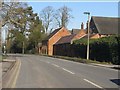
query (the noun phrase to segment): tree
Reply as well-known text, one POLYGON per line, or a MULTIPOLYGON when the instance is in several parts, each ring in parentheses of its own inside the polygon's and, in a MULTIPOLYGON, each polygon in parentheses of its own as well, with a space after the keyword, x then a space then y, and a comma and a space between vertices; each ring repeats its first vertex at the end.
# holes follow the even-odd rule
POLYGON ((28 50, 30 50, 34 53, 35 53, 35 51, 38 47, 38 43, 42 42, 42 41, 45 37, 46 36, 45 33, 44 26, 42 25, 42 21, 38 19, 40 18, 38 16, 35 21, 36 22, 35 25, 34 29, 29 36, 29 43, 28 50), (33 50, 31 50, 31 49, 32 49, 33 50))
MULTIPOLYGON (((26 33, 30 31, 28 31, 33 24, 34 26, 35 21, 34 23, 35 20, 34 20, 37 16, 36 12, 35 15, 32 10, 32 7, 26 7, 28 8, 23 9, 25 8, 21 8, 21 11, 24 12, 20 15, 19 13, 18 22, 20 22, 22 25, 22 27, 19 27, 20 32, 24 35, 22 36, 25 37, 26 37, 26 33)), ((24 40, 21 40, 23 45, 23 47, 22 50, 23 48, 22 53, 24 53, 25 44, 25 40, 27 38, 22 39, 24 40)))
MULTIPOLYGON (((2 22, 2 28, 7 27, 8 27, 9 30, 14 29, 19 27, 17 26, 22 27, 22 24, 16 21, 18 21, 19 14, 21 14, 21 8, 26 6, 25 3, 11 2, 2 2, 2 7, 0 11, 1 15, 0 13, 0 17, 2 22)), ((6 29, 1 29, 4 30, 6 29)))
POLYGON ((25 37, 28 35, 26 35, 33 26, 34 24, 35 26, 35 22, 34 22, 37 15, 38 14, 34 13, 33 14, 32 7, 28 7, 26 3, 10 2, 6 3, 8 2, 2 4, 2 6, 3 6, 1 11, 2 23, 3 21, 2 26, 2 27, 9 26, 11 27, 9 29, 13 31, 9 33, 12 35, 10 36, 8 35, 10 39, 12 36, 12 42, 14 42, 19 43, 17 44, 21 46, 22 44, 22 51, 24 54, 25 45, 26 47, 26 42, 27 38, 25 37), (17 35, 16 33, 17 31, 17 35))
POLYGON ((1 14, 0 15, 2 22, 2 27, 3 27, 8 24, 14 24, 23 25, 20 23, 16 22, 17 18, 16 20, 16 16, 18 16, 21 12, 22 11, 21 8, 25 8, 26 7, 26 3, 12 2, 2 2, 2 7, 0 11, 1 14))
POLYGON ((71 18, 73 18, 71 14, 70 15, 71 9, 66 6, 62 6, 64 7, 59 8, 56 12, 55 16, 54 16, 57 22, 57 25, 60 27, 67 27, 68 24, 71 18))
POLYGON ((45 7, 42 11, 41 10, 40 17, 43 22, 43 23, 45 29, 45 33, 49 33, 47 32, 52 31, 53 27, 52 28, 52 24, 54 20, 54 12, 53 7, 49 6, 45 7))

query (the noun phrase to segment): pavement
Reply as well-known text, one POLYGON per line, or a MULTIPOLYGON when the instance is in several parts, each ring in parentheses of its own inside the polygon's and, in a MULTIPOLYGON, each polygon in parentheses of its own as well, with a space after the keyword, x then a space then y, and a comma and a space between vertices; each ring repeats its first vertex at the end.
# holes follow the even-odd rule
MULTIPOLYGON (((0 89, 2 89, 2 85, 3 77, 4 79, 7 75, 9 71, 9 69, 10 71, 14 63, 15 62, 10 61, 6 60, 8 61, 6 61, 0 62, 0 89)), ((6 82, 7 82, 7 81, 6 80, 6 82)))
POLYGON ((15 57, 8 57, 7 59, 3 59, 2 63, 1 61, 2 67, 2 71, 1 69, 2 75, 1 76, 2 84, 2 88, 9 88, 6 86, 10 83, 8 82, 12 82, 10 81, 12 73, 11 75, 12 72, 13 74, 13 68, 16 62, 16 61, 15 57))
POLYGON ((7 72, 9 70, 13 67, 15 60, 13 60, 5 59, 4 61, 3 59, 2 66, 2 76, 4 76, 7 72))
POLYGON ((119 69, 120 71, 120 65, 114 65, 110 64, 112 65, 108 64, 102 64, 90 63, 92 65, 104 67, 109 68, 115 69, 119 69))

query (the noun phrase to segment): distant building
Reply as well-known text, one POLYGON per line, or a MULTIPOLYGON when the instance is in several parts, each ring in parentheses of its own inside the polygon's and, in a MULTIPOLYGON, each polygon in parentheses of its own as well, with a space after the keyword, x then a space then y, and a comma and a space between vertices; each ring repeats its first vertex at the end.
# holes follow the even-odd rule
POLYGON ((66 28, 62 27, 61 28, 55 29, 46 39, 42 41, 41 53, 44 54, 53 55, 53 46, 60 38, 64 36, 71 35, 71 34, 66 28))
POLYGON ((108 17, 100 17, 92 16, 91 19, 90 23, 90 27, 92 31, 92 34, 97 34, 93 37, 96 38, 94 37, 98 38, 107 36, 111 35, 115 35, 118 34, 118 24, 120 24, 118 21, 118 18, 108 17))
POLYGON ((81 27, 81 29, 72 29, 71 34, 60 38, 55 44, 55 45, 60 44, 66 44, 64 43, 72 44, 74 40, 76 40, 81 38, 86 35, 86 29, 84 29, 84 26, 82 22, 81 27))
MULTIPOLYGON (((83 38, 87 38, 88 34, 87 36, 87 30, 88 27, 86 27, 86 29, 84 29, 84 25, 82 22, 81 27, 81 29, 72 29, 72 31, 71 32, 66 29, 67 28, 62 27, 54 30, 46 39, 42 41, 42 46, 39 51, 40 51, 40 53, 44 54, 53 55, 53 51, 54 51, 53 49, 55 49, 55 50, 55 51, 59 51, 60 50, 56 50, 57 49, 55 47, 59 46, 63 44, 72 44, 74 40, 80 39, 83 38)), ((90 39, 94 39, 108 36, 113 35, 119 34, 118 33, 118 18, 104 17, 98 17, 92 16, 90 22, 90 39)), ((88 26, 88 22, 87 21, 86 26, 87 26, 88 26)))
POLYGON ((53 45, 62 44, 67 43, 72 44, 73 41, 77 39, 79 39, 83 36, 86 35, 86 30, 84 30, 84 27, 82 22, 81 27, 81 29, 72 29, 72 31, 71 32, 65 28, 63 27, 56 29, 44 40, 42 42, 42 47, 40 47, 39 52, 43 54, 53 55, 53 45))
MULTIPOLYGON (((113 35, 117 35, 118 33, 118 25, 120 25, 120 23, 118 21, 119 18, 114 18, 116 17, 112 18, 114 17, 102 17, 92 16, 90 22, 90 37, 89 35, 90 39, 95 39, 108 36, 113 35)), ((88 36, 86 31, 86 35, 84 36, 83 37, 83 38, 87 38, 88 36)))

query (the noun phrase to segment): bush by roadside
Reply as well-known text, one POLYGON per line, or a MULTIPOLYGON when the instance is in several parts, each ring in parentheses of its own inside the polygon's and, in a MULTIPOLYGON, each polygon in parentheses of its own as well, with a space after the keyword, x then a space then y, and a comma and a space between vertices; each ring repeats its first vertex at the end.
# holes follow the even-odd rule
MULTIPOLYGON (((119 57, 120 59, 119 55, 120 43, 120 34, 119 36, 115 35, 111 36, 110 36, 97 39, 91 39, 90 42, 90 59, 94 60, 94 59, 101 62, 109 62, 114 64, 118 64, 118 65, 120 64, 119 57)), ((73 43, 77 44, 84 43, 86 46, 87 44, 87 39, 79 39, 81 40, 77 40, 73 43)))
MULTIPOLYGON (((89 58, 92 60, 100 62, 112 63, 113 64, 120 65, 120 54, 119 56, 120 50, 120 36, 114 35, 112 36, 110 36, 97 39, 90 39, 90 53, 89 57, 90 56, 89 58)), ((87 47, 87 40, 86 38, 82 38, 82 39, 77 40, 72 43, 74 44, 64 44, 54 45, 53 54, 55 55, 64 56, 73 57, 82 58, 86 58, 87 50, 86 51, 87 47)))

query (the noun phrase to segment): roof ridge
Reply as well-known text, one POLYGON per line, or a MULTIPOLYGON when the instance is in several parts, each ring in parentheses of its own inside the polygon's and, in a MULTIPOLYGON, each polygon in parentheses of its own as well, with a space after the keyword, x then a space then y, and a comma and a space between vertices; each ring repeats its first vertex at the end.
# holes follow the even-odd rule
POLYGON ((117 30, 118 26, 118 18, 104 17, 92 17, 92 19, 96 27, 98 32, 102 34, 116 34, 118 29, 117 30))
POLYGON ((54 31, 48 35, 46 39, 44 40, 48 40, 55 35, 58 31, 62 29, 64 27, 60 27, 55 29, 54 30, 54 31))
POLYGON ((110 19, 114 18, 112 19, 118 19, 120 17, 112 17, 100 16, 92 16, 90 17, 97 18, 112 18, 110 19))

